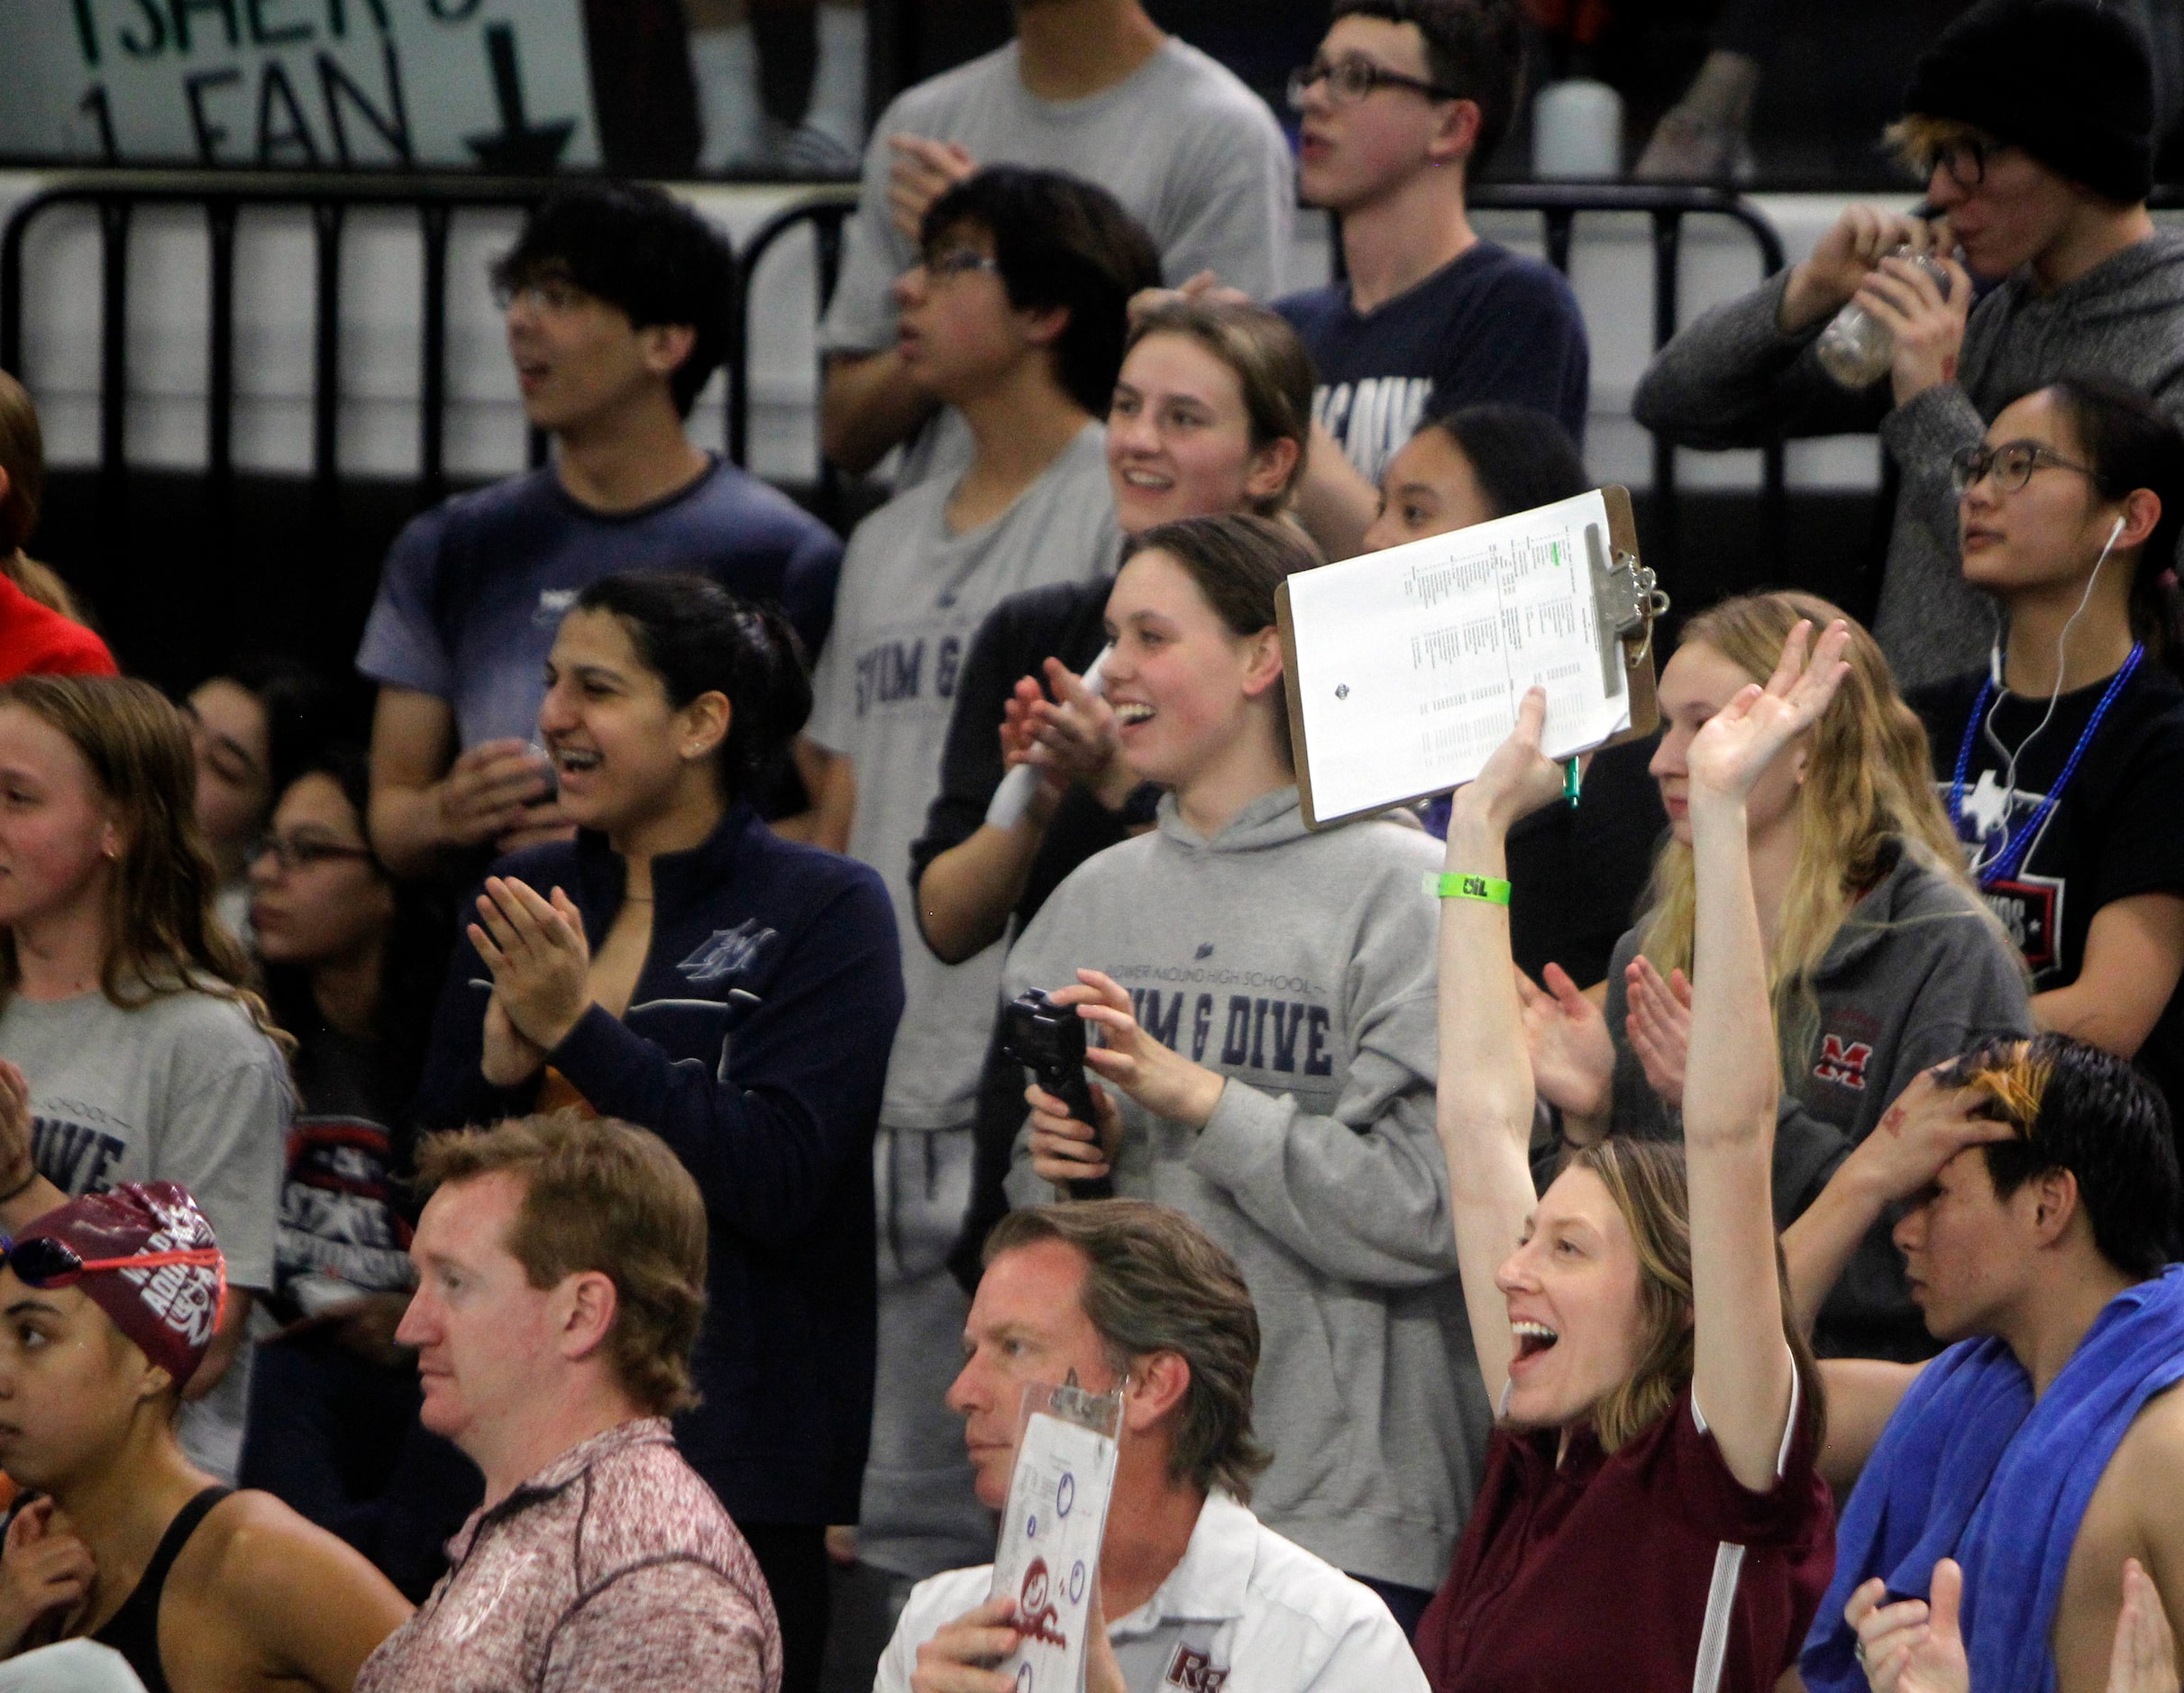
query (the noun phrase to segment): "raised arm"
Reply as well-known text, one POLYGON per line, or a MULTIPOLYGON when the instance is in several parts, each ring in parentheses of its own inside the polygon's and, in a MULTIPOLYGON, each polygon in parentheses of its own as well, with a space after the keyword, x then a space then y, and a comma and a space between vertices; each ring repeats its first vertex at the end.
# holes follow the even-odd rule
MULTIPOLYGON (((1506 1304, 1496 1285, 1500 1267, 1520 1243, 1537 1200, 1528 1157, 1536 1100, 1511 947, 1508 906, 1494 900, 1458 895, 1441 900, 1439 998, 1439 1075, 1437 1123, 1448 1169, 1458 1261, 1476 1355, 1490 1404, 1500 1404, 1514 1350, 1506 1304)), ((1561 796, 1561 772, 1539 751, 1546 697, 1536 688, 1521 702, 1517 727, 1475 781, 1455 795, 1448 837, 1447 873, 1495 883, 1506 879, 1505 833, 1518 819, 1561 796)))
POLYGON ((1848 629, 1839 621, 1824 634, 1808 666, 1809 624, 1794 629, 1768 687, 1749 686, 1703 728, 1690 750, 1690 807, 1696 891, 1691 1029, 1684 1105, 1695 1313, 1695 1396, 1731 1471, 1748 1489, 1771 1491, 1790 1408, 1795 1365, 1784 1334, 1769 1180, 1781 1078, 1763 946, 1750 873, 1747 799, 1762 773, 1817 721, 1844 673, 1848 629))

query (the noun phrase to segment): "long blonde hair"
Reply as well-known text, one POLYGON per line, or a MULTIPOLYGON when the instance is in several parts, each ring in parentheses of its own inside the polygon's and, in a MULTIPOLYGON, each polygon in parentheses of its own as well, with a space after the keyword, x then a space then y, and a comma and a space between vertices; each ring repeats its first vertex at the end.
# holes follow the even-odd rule
MULTIPOLYGON (((121 845, 109 884, 105 919, 107 951, 101 972, 102 991, 114 1005, 130 1011, 172 993, 196 992, 235 1002, 284 1053, 293 1050, 293 1040, 275 1027, 252 984, 249 956, 223 927, 212 906, 219 878, 195 810, 195 762, 182 714, 154 686, 133 678, 30 675, 0 688, 0 705, 27 709, 67 738, 85 759, 103 796, 115 808, 121 845)), ((0 928, 0 1006, 20 983, 20 967, 13 929, 0 928)))
MULTIPOLYGON (((1831 603, 1805 592, 1780 591, 1733 598, 1691 619, 1681 638, 1715 650, 1757 682, 1767 682, 1796 622, 1809 619, 1816 631, 1842 618, 1850 630, 1850 673, 1810 736, 1808 772, 1799 793, 1800 843, 1767 966, 1786 1078, 1800 1075, 1819 1026, 1814 979, 1851 908, 1885 877, 1898 846, 1925 868, 1953 879, 1982 912, 1963 867, 1962 852, 1938 799, 1926 733, 1897 690, 1887 660, 1869 632, 1831 603)), ((1691 849, 1671 838, 1657 857, 1640 931, 1640 949, 1663 975, 1692 968, 1695 894, 1691 849)))

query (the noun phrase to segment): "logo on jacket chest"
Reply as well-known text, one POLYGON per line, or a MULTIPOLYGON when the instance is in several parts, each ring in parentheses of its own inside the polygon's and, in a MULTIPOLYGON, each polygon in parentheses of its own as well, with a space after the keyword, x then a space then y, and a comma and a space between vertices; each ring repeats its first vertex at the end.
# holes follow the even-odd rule
POLYGON ((777 932, 762 925, 754 917, 729 929, 717 930, 688 957, 675 967, 694 984, 708 984, 721 982, 746 972, 757 960, 765 947, 777 938, 777 932))
POLYGON ((1183 1693, 1221 1693, 1228 1680, 1229 1670, 1214 1667, 1210 1654, 1186 1644, 1178 1644, 1164 1679, 1165 1686, 1183 1689, 1183 1693))

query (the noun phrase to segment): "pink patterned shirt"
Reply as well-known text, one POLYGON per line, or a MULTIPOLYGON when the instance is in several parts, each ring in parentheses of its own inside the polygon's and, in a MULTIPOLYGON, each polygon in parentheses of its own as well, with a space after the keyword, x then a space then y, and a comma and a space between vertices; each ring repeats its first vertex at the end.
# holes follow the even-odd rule
POLYGON ((418 1611, 371 1655, 354 1683, 355 1693, 552 1693, 612 1688, 620 1693, 702 1688, 712 1693, 778 1693, 782 1652, 771 1598, 752 1552, 709 1487, 681 1458, 664 1419, 623 1423, 570 1450, 495 1506, 474 1514, 448 1545, 452 1568, 418 1611))

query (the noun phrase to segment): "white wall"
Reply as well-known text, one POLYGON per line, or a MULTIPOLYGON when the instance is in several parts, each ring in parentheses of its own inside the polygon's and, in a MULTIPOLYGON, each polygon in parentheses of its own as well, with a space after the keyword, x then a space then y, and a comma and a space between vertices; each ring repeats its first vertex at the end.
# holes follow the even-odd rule
MULTIPOLYGON (((350 215, 343 256, 341 465, 351 473, 405 476, 416 471, 421 244, 412 214, 362 209, 350 215)), ((302 471, 309 469, 313 311, 312 231, 306 213, 245 212, 237 247, 235 462, 247 470, 302 471)), ((204 463, 207 274, 202 216, 192 211, 140 211, 132 244, 129 449, 133 462, 185 468, 204 463)), ((1642 488, 1651 481, 1650 438, 1630 417, 1631 396, 1652 347, 1650 222, 1641 215, 1589 215, 1578 219, 1570 270, 1593 343, 1592 399, 1586 456, 1596 477, 1642 488)), ((50 461, 61 466, 96 462, 99 299, 96 222, 90 211, 68 208, 41 217, 26 249, 25 380, 41 406, 50 461)), ((456 220, 449 266, 447 471, 457 478, 494 476, 521 467, 525 437, 516 394, 483 277, 489 261, 512 236, 515 216, 475 213, 456 220)), ((814 472, 811 244, 800 234, 780 247, 757 277, 752 371, 752 467, 776 479, 809 479, 814 472)), ((1756 246, 1726 218, 1686 219, 1680 270, 1684 319, 1750 288, 1760 276, 1756 246)), ((1794 486, 1870 487, 1878 476, 1878 448, 1869 436, 1792 444, 1788 469, 1794 486)), ((738 242, 805 189, 697 187, 689 197, 738 242)), ((1795 263, 1841 211, 1838 196, 1755 196, 1795 263)), ((1681 453, 1677 475, 1686 486, 1756 486, 1759 454, 1681 453)), ((1300 285, 1326 279, 1330 249, 1323 218, 1302 215, 1293 275, 1300 285)), ((1528 214, 1485 214, 1482 231, 1515 247, 1540 252, 1539 219, 1528 214)), ((0 172, 0 220, 45 183, 35 174, 0 172)), ((721 382, 716 379, 692 426, 706 445, 721 442, 721 382)))

